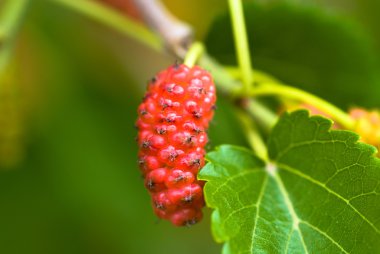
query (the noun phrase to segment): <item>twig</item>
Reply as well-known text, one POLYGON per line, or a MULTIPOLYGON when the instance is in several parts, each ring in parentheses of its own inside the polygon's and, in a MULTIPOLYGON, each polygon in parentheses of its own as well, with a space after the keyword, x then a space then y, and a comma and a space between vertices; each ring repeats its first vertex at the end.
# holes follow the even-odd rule
POLYGON ((191 26, 179 20, 170 13, 162 3, 158 0, 134 0, 135 4, 139 9, 148 25, 157 32, 164 40, 166 47, 174 53, 177 57, 184 58, 188 49, 192 43, 193 35, 193 31, 191 26))

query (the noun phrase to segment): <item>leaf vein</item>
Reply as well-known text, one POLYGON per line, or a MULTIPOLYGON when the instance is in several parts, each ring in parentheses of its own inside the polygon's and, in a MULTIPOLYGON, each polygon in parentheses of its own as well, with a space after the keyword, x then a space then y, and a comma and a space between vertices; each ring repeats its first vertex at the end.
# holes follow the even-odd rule
POLYGON ((306 225, 316 231, 321 234, 329 240, 341 250, 345 253, 349 254, 347 253, 350 253, 347 251, 338 243, 331 237, 326 233, 321 230, 317 227, 313 225, 306 221, 302 220, 300 220, 300 223, 302 223, 306 225))
POLYGON ((315 184, 324 189, 331 194, 335 196, 343 201, 357 214, 365 221, 366 221, 377 234, 380 234, 380 230, 370 221, 360 212, 349 202, 351 201, 344 198, 344 197, 329 188, 324 184, 313 178, 309 176, 304 174, 298 170, 291 167, 287 165, 279 163, 277 163, 278 166, 286 171, 298 176, 315 184))
POLYGON ((296 143, 292 143, 286 147, 283 151, 279 152, 275 158, 272 160, 277 161, 279 161, 281 157, 282 157, 292 149, 304 146, 316 144, 327 144, 342 143, 346 145, 347 147, 347 141, 339 140, 331 140, 325 141, 313 140, 309 140, 311 141, 307 141, 296 143))
POLYGON ((263 170, 260 169, 258 168, 256 169, 248 170, 244 171, 241 173, 235 175, 231 177, 230 177, 215 189, 214 194, 216 193, 222 188, 227 185, 231 182, 238 178, 243 177, 247 175, 249 175, 253 173, 257 173, 263 170))
POLYGON ((291 201, 288 193, 278 173, 277 172, 274 176, 274 178, 284 198, 285 204, 286 205, 293 220, 293 229, 297 230, 300 234, 301 242, 304 249, 307 254, 308 252, 305 242, 303 238, 303 235, 299 227, 299 222, 300 220, 298 216, 295 211, 291 201))
POLYGON ((256 203, 257 210, 255 218, 254 226, 251 239, 251 248, 253 251, 254 242, 256 234, 256 230, 259 216, 261 202, 264 195, 268 180, 268 176, 266 176, 263 183, 256 203))

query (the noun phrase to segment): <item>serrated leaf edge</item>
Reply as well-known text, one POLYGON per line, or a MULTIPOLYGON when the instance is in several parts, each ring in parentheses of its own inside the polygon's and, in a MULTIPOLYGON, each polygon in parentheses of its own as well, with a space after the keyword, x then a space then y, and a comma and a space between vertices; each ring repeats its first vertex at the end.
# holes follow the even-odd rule
MULTIPOLYGON (((253 249, 254 242, 257 225, 257 221, 259 217, 260 205, 267 183, 269 177, 273 177, 279 187, 280 191, 284 198, 287 207, 293 220, 293 228, 289 236, 293 234, 293 230, 297 230, 300 234, 300 236, 305 252, 308 253, 308 251, 302 235, 302 231, 298 226, 301 222, 326 237, 344 253, 349 253, 338 243, 323 231, 307 222, 299 218, 294 209, 286 189, 279 174, 276 171, 273 175, 266 169, 267 177, 264 178, 264 182, 261 188, 258 200, 255 204, 257 208, 254 227, 252 233, 251 249, 253 249)), ((352 131, 344 130, 333 130, 331 129, 333 122, 332 120, 319 115, 311 116, 309 110, 298 110, 290 113, 285 111, 286 118, 294 114, 306 115, 307 118, 311 120, 319 120, 329 125, 326 132, 331 134, 339 132, 343 132, 349 134, 352 139, 350 140, 354 146, 364 147, 372 152, 372 159, 379 161, 379 160, 376 156, 377 148, 371 145, 359 141, 360 137, 358 134, 352 131)), ((313 183, 323 188, 333 195, 344 202, 356 213, 374 229, 377 234, 380 234, 380 230, 362 214, 353 206, 351 205, 349 201, 320 182, 284 164, 277 162, 276 158, 272 163, 278 167, 313 183)), ((243 147, 232 145, 222 145, 215 148, 215 153, 224 147, 231 148, 245 152, 250 153, 252 156, 257 157, 252 151, 243 147)), ((211 163, 216 163, 209 159, 206 154, 206 160, 211 163)), ((224 239, 220 242, 227 242, 231 239, 229 236, 228 239, 224 239)), ((209 206, 218 212, 220 208, 209 206)), ((267 167, 269 162, 264 162, 267 167)), ((206 180, 200 177, 199 180, 206 180)), ((287 249, 289 241, 287 241, 287 249)))
MULTIPOLYGON (((364 147, 372 151, 372 158, 376 161, 380 162, 380 159, 376 157, 377 152, 378 152, 377 148, 369 144, 359 141, 360 135, 352 131, 346 130, 335 130, 331 129, 333 122, 331 119, 324 117, 320 115, 311 115, 309 110, 302 109, 291 112, 285 112, 286 117, 290 117, 292 115, 300 114, 305 114, 309 120, 313 120, 317 119, 329 124, 327 131, 327 133, 333 134, 334 133, 346 133, 352 137, 351 141, 353 146, 364 147)), ((297 170, 284 164, 277 162, 277 159, 282 156, 277 156, 272 163, 279 167, 280 167, 289 172, 307 180, 327 190, 331 194, 343 201, 356 213, 374 229, 377 234, 380 234, 380 229, 379 229, 354 207, 350 203, 350 201, 346 199, 337 193, 333 191, 324 184, 318 181, 313 178, 308 176, 297 170)))

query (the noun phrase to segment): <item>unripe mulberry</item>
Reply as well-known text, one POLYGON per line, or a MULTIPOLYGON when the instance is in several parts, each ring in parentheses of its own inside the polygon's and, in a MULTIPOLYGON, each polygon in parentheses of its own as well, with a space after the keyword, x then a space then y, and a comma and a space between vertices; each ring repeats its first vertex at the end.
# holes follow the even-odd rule
POLYGON ((208 141, 206 131, 213 116, 213 111, 216 99, 214 83, 209 73, 197 66, 190 68, 184 65, 174 65, 161 72, 149 82, 143 101, 138 109, 138 119, 136 125, 138 129, 139 165, 145 180, 145 185, 152 197, 153 209, 158 217, 169 220, 176 226, 192 225, 202 219, 202 210, 204 205, 203 190, 203 182, 197 180, 196 174, 205 164, 204 158, 205 152, 204 147, 208 141))
MULTIPOLYGON (((368 111, 364 109, 358 108, 354 108, 349 111, 351 117, 356 120, 355 130, 361 137, 360 141, 370 144, 374 146, 378 149, 380 148, 380 112, 376 110, 368 111)), ((380 155, 378 152, 377 156, 380 157, 380 155)))

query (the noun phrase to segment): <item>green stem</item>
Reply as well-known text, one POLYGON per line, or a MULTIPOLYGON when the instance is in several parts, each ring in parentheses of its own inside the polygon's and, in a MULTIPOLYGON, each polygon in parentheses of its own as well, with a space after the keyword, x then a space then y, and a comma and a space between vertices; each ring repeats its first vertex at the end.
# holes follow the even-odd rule
POLYGON ((329 115, 340 124, 347 129, 353 130, 355 126, 355 121, 349 115, 332 104, 320 98, 302 90, 293 87, 282 85, 277 84, 279 83, 271 83, 269 82, 257 88, 251 90, 249 94, 254 97, 272 95, 298 100, 313 106, 329 115))
POLYGON ((256 127, 253 122, 251 117, 245 113, 241 111, 237 111, 237 115, 241 123, 248 141, 253 151, 255 151, 258 157, 265 161, 269 161, 268 156, 267 148, 265 143, 261 137, 256 127))
POLYGON ((234 94, 236 94, 240 87, 241 83, 238 81, 234 79, 224 70, 223 66, 206 54, 202 54, 204 55, 199 59, 199 65, 200 65, 204 68, 210 71, 215 80, 220 92, 227 94, 229 96, 233 97, 234 94))
POLYGON ((202 43, 200 42, 194 42, 191 46, 186 55, 184 60, 184 64, 190 67, 193 67, 195 64, 200 58, 204 52, 204 47, 202 43))
POLYGON ((109 26, 121 33, 128 36, 133 38, 148 47, 158 52, 162 52, 163 45, 159 37, 154 34, 147 29, 144 25, 137 23, 121 14, 94 1, 65 0, 50 0, 60 4, 66 7, 81 13, 101 23, 109 26))
MULTIPOLYGON (((260 84, 261 82, 272 81, 272 82, 277 81, 276 79, 269 75, 261 71, 252 69, 253 75, 255 78, 254 83, 260 84)), ((224 68, 233 78, 240 79, 242 76, 241 70, 235 66, 224 66, 224 68)))
MULTIPOLYGON (((309 104, 331 116, 335 120, 347 129, 354 130, 356 123, 348 114, 340 109, 334 105, 318 97, 305 91, 283 84, 279 81, 269 75, 259 71, 254 70, 252 71, 255 73, 256 81, 261 85, 256 88, 250 90, 249 94, 252 96, 258 96, 275 95, 279 97, 284 97, 296 100, 305 103, 309 104)), ((241 77, 241 73, 238 68, 231 66, 226 68, 230 75, 236 78, 241 77)), ((239 94, 236 96, 241 96, 244 94, 239 94)))
POLYGON ((229 4, 234 35, 235 41, 235 46, 237 53, 239 66, 241 70, 243 83, 244 86, 243 89, 247 93, 253 83, 253 79, 250 55, 246 28, 244 20, 244 15, 241 0, 228 0, 229 4))
POLYGON ((8 0, 3 7, 2 12, 2 16, 0 22, 0 42, 2 46, 0 53, 0 71, 1 73, 9 61, 14 45, 15 38, 17 31, 25 12, 27 6, 30 0, 8 0))
POLYGON ((272 128, 276 123, 279 117, 262 104, 256 100, 251 98, 251 99, 247 101, 247 106, 246 104, 245 108, 250 114, 257 123, 261 127, 268 133, 272 130, 272 128))

